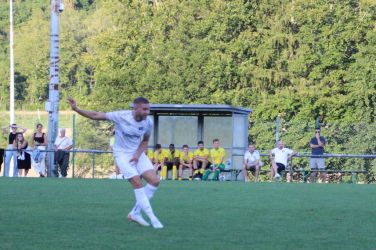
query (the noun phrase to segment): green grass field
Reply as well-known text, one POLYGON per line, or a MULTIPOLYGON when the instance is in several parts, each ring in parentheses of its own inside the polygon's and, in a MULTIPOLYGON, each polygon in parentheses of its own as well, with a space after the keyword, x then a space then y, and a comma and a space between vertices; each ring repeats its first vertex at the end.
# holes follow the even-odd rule
POLYGON ((126 217, 134 202, 133 193, 128 182, 120 180, 6 178, 0 178, 0 249, 195 249, 376 249, 376 185, 328 184, 248 183, 234 182, 179 182, 163 181, 152 203, 156 214, 165 226, 162 230, 141 227, 127 221, 126 217))

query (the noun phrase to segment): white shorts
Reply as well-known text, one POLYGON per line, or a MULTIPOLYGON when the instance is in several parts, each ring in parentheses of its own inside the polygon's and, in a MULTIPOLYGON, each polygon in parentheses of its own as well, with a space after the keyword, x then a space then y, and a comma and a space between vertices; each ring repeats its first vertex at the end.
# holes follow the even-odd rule
POLYGON ((114 154, 114 158, 117 165, 121 174, 124 176, 124 179, 129 179, 135 176, 139 176, 143 174, 145 172, 149 170, 154 170, 153 166, 149 158, 143 153, 141 154, 136 165, 133 161, 132 164, 130 161, 133 155, 134 154, 130 154, 118 152, 114 154))
POLYGON ((325 159, 323 158, 310 158, 310 165, 311 169, 325 169, 325 159))

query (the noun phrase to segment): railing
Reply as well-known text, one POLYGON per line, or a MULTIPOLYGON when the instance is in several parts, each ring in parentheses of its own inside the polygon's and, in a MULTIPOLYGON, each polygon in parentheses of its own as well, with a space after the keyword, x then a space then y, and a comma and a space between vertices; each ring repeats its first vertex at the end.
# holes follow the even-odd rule
MULTIPOLYGON (((76 161, 73 161, 75 154, 89 154, 91 159, 91 178, 95 178, 96 163, 97 155, 112 154, 112 151, 101 150, 79 149, 64 151, 72 153, 71 175, 73 179, 75 177, 76 165, 76 161)), ((376 154, 325 154, 319 157, 324 158, 347 158, 370 159, 376 159, 376 154)), ((301 169, 303 168, 295 169, 293 167, 293 158, 308 158, 313 156, 308 153, 299 153, 290 159, 288 166, 289 165, 286 171, 292 175, 294 173, 303 173, 313 171, 309 169, 301 169)), ((357 169, 348 169, 344 170, 340 169, 326 169, 325 172, 330 173, 340 173, 340 172, 353 174, 354 179, 354 173, 367 173, 368 171, 363 168, 357 169)), ((232 166, 230 170, 233 180, 237 180, 237 177, 241 171, 242 166, 232 166)), ((3 165, 5 165, 5 152, 10 151, 18 151, 16 150, 4 149, 4 158, 3 165)), ((261 153, 260 156, 265 157, 269 157, 269 154, 261 153)), ((39 150, 42 152, 52 152, 54 151, 43 150, 39 150)), ((238 154, 233 154, 233 156, 242 156, 244 155, 238 154)), ((313 170, 317 172, 320 172, 320 170, 313 170)), ((31 150, 25 150, 28 151, 33 151, 31 150)))

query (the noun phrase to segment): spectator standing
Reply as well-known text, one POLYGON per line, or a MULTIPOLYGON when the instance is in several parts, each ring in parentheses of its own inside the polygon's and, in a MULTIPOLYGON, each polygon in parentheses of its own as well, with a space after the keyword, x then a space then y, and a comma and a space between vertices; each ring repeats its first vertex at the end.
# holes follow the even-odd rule
POLYGON ((24 170, 24 177, 26 177, 28 173, 31 168, 31 159, 30 154, 25 151, 28 147, 28 143, 26 139, 24 137, 22 133, 17 133, 16 139, 14 141, 13 146, 17 153, 17 158, 18 176, 21 177, 22 175, 22 170, 24 170))
POLYGON ((33 151, 32 164, 34 167, 36 171, 40 176, 41 177, 45 177, 45 169, 46 171, 45 164, 45 160, 46 152, 45 152, 47 144, 47 139, 46 134, 42 131, 43 129, 43 125, 39 123, 36 127, 36 131, 33 135, 32 145, 33 151))
POLYGON ((14 123, 7 127, 3 127, 2 129, 4 134, 8 134, 9 132, 8 141, 8 148, 7 146, 8 151, 6 151, 5 162, 4 172, 3 175, 8 177, 9 175, 10 166, 12 158, 13 158, 13 165, 14 163, 13 170, 13 177, 17 177, 18 175, 17 159, 17 155, 16 151, 13 151, 14 147, 13 141, 14 142, 16 138, 17 132, 24 133, 26 132, 26 128, 24 128, 17 126, 18 125, 14 123))
POLYGON ((65 151, 72 149, 73 145, 72 144, 72 140, 68 137, 66 135, 66 130, 63 128, 60 129, 60 134, 56 139, 54 144, 55 152, 55 161, 56 165, 55 174, 62 177, 66 177, 67 176, 67 172, 69 161, 69 159, 70 153, 65 151), (60 169, 60 173, 59 175, 59 171, 60 169))
POLYGON ((311 154, 310 163, 311 171, 310 182, 316 182, 317 172, 314 170, 320 170, 320 177, 322 182, 326 182, 325 161, 325 160, 322 156, 325 152, 324 148, 326 144, 326 142, 325 137, 321 136, 321 130, 320 128, 316 128, 315 132, 315 136, 310 140, 311 154))

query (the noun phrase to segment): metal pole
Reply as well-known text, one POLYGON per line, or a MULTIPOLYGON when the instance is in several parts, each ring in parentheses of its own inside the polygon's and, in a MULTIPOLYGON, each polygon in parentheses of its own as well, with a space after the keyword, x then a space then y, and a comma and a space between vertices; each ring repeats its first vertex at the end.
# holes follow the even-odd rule
POLYGON ((94 178, 94 174, 95 160, 95 153, 93 153, 92 160, 92 178, 94 178))
POLYGON ((50 177, 56 177, 55 173, 54 154, 54 142, 58 134, 58 126, 59 118, 58 114, 59 104, 59 13, 63 10, 63 6, 60 2, 60 0, 51 0, 51 13, 50 36, 50 71, 49 94, 49 98, 46 104, 46 110, 48 113, 49 120, 48 121, 48 164, 49 162, 48 175, 50 177))
POLYGON ((15 110, 14 104, 15 100, 14 85, 14 50, 13 21, 13 0, 10 0, 10 108, 9 106, 10 114, 10 124, 15 123, 15 110))
POLYGON ((75 140, 76 135, 76 131, 75 120, 76 117, 74 113, 73 115, 72 124, 73 135, 72 138, 73 136, 72 145, 73 147, 72 148, 73 152, 72 157, 72 178, 74 178, 75 158, 75 144, 76 138, 75 140))

